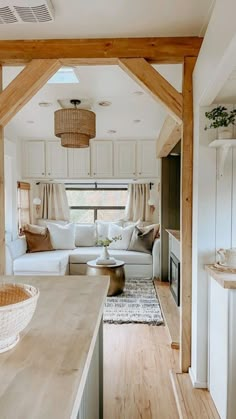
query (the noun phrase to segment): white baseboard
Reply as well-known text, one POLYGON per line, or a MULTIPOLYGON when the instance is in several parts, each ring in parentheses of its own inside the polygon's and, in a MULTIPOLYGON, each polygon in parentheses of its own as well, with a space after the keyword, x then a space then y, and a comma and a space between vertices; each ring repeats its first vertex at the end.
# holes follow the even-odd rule
POLYGON ((192 369, 193 368, 189 368, 189 374, 192 384, 194 388, 200 388, 204 389, 208 388, 208 384, 207 382, 203 382, 197 381, 194 373, 192 369))

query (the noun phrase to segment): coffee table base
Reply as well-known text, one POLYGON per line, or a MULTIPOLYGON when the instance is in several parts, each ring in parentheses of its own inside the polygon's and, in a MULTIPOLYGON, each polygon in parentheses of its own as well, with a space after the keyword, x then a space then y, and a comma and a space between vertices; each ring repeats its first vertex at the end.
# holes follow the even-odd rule
POLYGON ((100 275, 105 275, 110 276, 110 285, 108 291, 107 296, 112 296, 117 295, 123 292, 124 287, 125 283, 125 278, 124 265, 122 266, 111 266, 113 267, 106 266, 102 266, 96 265, 98 266, 94 267, 87 265, 87 275, 97 276, 100 275))

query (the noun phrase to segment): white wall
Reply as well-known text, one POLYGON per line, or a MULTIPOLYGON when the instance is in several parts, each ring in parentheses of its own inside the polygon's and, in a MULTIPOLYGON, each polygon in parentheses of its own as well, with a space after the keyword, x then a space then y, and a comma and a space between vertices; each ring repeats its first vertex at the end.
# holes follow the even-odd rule
POLYGON ((17 218, 17 156, 17 150, 16 143, 5 138, 4 142, 5 150, 5 208, 5 220, 6 240, 12 240, 16 238, 18 233, 17 218))
POLYGON ((235 24, 236 8, 236 0, 216 0, 215 6, 212 15, 196 65, 193 76, 194 100, 194 153, 193 196, 193 243, 192 286, 192 359, 190 372, 193 383, 196 387, 207 387, 207 382, 208 332, 207 328, 208 318, 208 307, 207 300, 208 296, 207 277, 204 268, 204 264, 215 262, 215 255, 217 247, 228 247, 235 242, 234 234, 235 218, 235 203, 236 199, 235 192, 235 153, 230 152, 226 164, 226 170, 222 179, 217 180, 217 165, 219 161, 216 150, 208 147, 211 137, 217 134, 213 131, 204 131, 205 120, 204 115, 205 110, 202 106, 211 105, 213 100, 236 65, 236 28, 235 24))

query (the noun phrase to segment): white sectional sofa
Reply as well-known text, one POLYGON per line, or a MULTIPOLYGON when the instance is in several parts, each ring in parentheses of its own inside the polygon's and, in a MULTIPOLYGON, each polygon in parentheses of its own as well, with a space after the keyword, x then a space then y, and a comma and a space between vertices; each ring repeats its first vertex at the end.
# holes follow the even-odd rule
MULTIPOLYGON (((57 250, 32 253, 27 253, 27 246, 25 237, 20 237, 14 241, 7 243, 6 248, 7 268, 7 274, 20 275, 81 275, 86 273, 86 263, 91 260, 96 259, 101 253, 101 247, 95 246, 79 246, 72 250, 57 250)), ((109 249, 110 256, 125 262, 125 272, 127 276, 140 278, 147 277, 159 277, 160 273, 160 239, 155 239, 152 250, 152 254, 136 251, 109 249)))

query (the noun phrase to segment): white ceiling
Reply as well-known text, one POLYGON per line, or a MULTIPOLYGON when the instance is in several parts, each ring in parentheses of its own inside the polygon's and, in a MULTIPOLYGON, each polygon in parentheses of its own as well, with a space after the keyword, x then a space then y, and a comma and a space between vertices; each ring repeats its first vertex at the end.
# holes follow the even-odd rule
MULTIPOLYGON (((96 138, 103 139, 156 139, 166 117, 166 113, 162 106, 157 103, 150 95, 146 93, 121 69, 117 66, 80 66, 75 69, 80 81, 78 84, 46 84, 23 108, 12 120, 7 126, 5 132, 11 139, 22 138, 54 138, 54 111, 61 108, 58 103, 58 99, 71 99, 75 98, 88 100, 92 104, 91 108, 96 114, 96 129, 97 133, 96 138), (98 101, 106 100, 112 103, 110 107, 102 107, 98 105, 98 101), (39 106, 39 102, 50 102, 54 105, 45 108, 39 106), (108 133, 108 130, 116 130, 117 132, 113 134, 108 133), (143 95, 138 95, 134 93, 137 92, 143 92, 143 95), (138 119, 142 120, 138 123, 133 122, 138 119)), ((181 91, 182 81, 182 65, 154 65, 153 67, 157 70, 179 91, 181 91)), ((3 67, 3 87, 5 87, 23 69, 14 67, 3 67)))
POLYGON ((202 35, 208 21, 211 8, 215 0, 68 0, 52 0, 55 11, 55 21, 52 23, 45 23, 9 24, 1 25, 1 30, 0 39, 43 39, 47 38, 110 37, 131 37, 154 36, 181 36, 202 35))
POLYGON ((235 68, 226 82, 221 90, 216 97, 214 101, 215 103, 234 104, 236 103, 236 70, 235 68))

